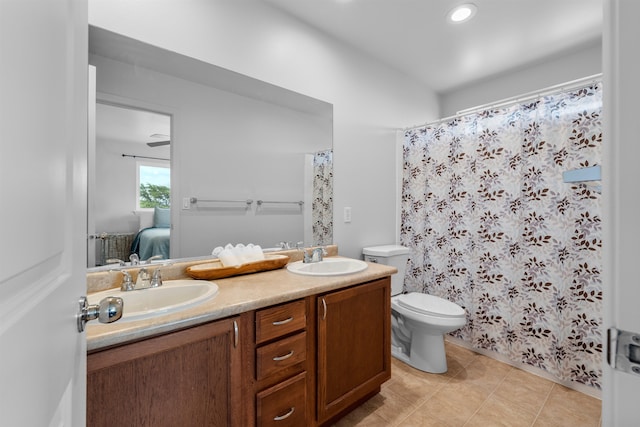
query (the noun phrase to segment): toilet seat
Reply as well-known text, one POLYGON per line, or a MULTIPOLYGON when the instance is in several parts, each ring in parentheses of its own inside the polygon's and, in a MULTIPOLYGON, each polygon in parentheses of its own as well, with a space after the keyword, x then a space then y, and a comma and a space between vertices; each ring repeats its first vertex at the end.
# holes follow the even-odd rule
POLYGON ((464 309, 456 304, 442 298, 431 295, 415 292, 399 295, 396 300, 399 305, 404 308, 418 313, 445 318, 465 317, 465 313, 464 309))

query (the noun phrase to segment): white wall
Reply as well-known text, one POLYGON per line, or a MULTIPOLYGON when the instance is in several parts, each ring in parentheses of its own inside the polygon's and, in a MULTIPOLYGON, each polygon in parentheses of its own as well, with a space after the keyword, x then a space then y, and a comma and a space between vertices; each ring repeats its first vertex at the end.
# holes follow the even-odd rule
POLYGON ((154 156, 168 159, 168 155, 159 153, 169 151, 164 147, 157 147, 161 151, 156 151, 142 144, 133 144, 110 140, 96 139, 95 187, 95 207, 94 211, 95 225, 95 232, 99 234, 103 232, 112 233, 136 233, 141 226, 139 217, 133 214, 136 209, 136 197, 137 163, 136 159, 129 157, 123 157, 122 154, 141 156, 154 156))
POLYGON ((259 1, 217 0, 89 0, 89 24, 96 26, 250 76, 334 104, 334 209, 335 213, 334 240, 343 255, 359 257, 363 246, 395 242, 396 236, 396 184, 395 151, 396 129, 438 118, 438 98, 432 90, 406 76, 373 60, 259 1), (346 225, 342 220, 342 213, 345 206, 352 207, 353 220, 346 225))
POLYGON ((505 73, 464 86, 440 95, 441 117, 448 117, 454 115, 459 111, 535 91, 585 77, 591 76, 602 72, 602 44, 598 42, 547 60, 524 68, 505 73))

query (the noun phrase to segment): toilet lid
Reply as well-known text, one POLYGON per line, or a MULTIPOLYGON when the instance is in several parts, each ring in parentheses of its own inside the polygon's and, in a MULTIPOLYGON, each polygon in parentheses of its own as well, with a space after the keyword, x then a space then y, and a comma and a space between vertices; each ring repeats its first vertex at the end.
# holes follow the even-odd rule
POLYGON ((415 292, 400 295, 397 300, 399 304, 405 308, 424 314, 430 314, 445 317, 458 317, 466 315, 464 309, 456 304, 442 298, 431 295, 415 292))

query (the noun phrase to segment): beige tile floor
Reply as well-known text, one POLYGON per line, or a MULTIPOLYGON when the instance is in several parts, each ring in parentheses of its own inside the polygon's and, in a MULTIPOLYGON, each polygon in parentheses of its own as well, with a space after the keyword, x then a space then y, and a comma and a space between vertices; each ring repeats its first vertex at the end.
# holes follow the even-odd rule
POLYGON ((334 427, 350 427, 354 426, 381 427, 399 426, 404 427, 454 427, 458 426, 473 427, 517 427, 521 426, 596 427, 601 426, 601 401, 597 399, 458 346, 447 342, 446 347, 449 372, 440 375, 430 374, 417 370, 392 358, 392 378, 382 386, 381 392, 341 419, 334 427))

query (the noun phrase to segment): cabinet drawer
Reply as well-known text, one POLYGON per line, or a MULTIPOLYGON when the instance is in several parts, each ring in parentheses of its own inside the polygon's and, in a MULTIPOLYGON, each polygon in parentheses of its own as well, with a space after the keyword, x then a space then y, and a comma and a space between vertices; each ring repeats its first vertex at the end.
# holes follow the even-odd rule
POLYGON ((306 413, 306 373, 304 372, 296 376, 261 392, 256 395, 257 405, 257 423, 258 427, 271 426, 286 427, 290 426, 294 427, 307 426, 306 413))
POLYGON ((256 376, 257 380, 261 380, 277 372, 306 360, 306 331, 288 338, 282 339, 270 344, 261 347, 256 350, 256 376))
POLYGON ((259 344, 301 329, 306 328, 305 304, 305 300, 300 300, 294 302, 257 311, 256 314, 256 343, 259 344))

